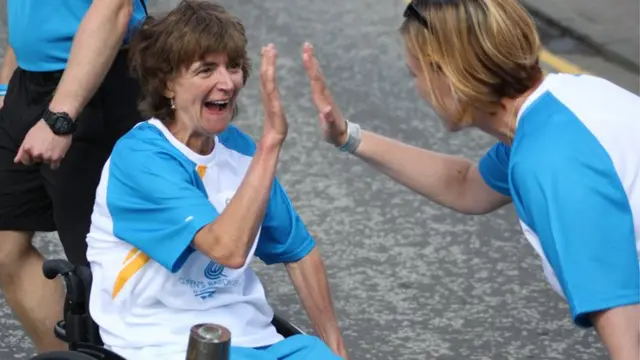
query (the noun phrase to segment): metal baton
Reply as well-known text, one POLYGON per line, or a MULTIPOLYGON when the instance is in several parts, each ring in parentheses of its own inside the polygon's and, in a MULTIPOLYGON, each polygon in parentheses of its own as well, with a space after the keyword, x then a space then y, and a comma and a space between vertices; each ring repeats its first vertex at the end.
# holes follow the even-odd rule
POLYGON ((231 334, 229 330, 223 326, 215 324, 197 324, 192 326, 188 343, 187 354, 186 360, 229 360, 231 334))

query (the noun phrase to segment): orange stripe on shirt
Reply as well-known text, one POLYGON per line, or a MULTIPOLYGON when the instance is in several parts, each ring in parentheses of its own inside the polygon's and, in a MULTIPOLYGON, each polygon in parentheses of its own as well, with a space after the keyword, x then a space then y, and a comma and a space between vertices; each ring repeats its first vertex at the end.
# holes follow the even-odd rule
POLYGON ((136 255, 139 251, 138 249, 134 248, 132 248, 129 252, 125 258, 123 262, 123 264, 127 263, 130 259, 132 259, 134 255, 136 255))
POLYGON ((197 168, 197 172, 202 180, 206 172, 207 168, 206 166, 202 165, 198 165, 197 168))
MULTIPOLYGON (((123 262, 127 265, 118 273, 111 298, 115 298, 131 277, 133 277, 144 265, 151 260, 148 256, 137 249, 135 247, 129 251, 123 262)), ((204 177, 207 167, 203 165, 198 165, 196 169, 201 179, 204 177)))
POLYGON ((146 264, 150 261, 150 257, 140 251, 136 249, 132 249, 127 255, 124 262, 127 264, 121 269, 118 275, 115 282, 112 294, 112 298, 116 297, 128 281, 146 264), (132 259, 127 262, 130 257, 132 259))

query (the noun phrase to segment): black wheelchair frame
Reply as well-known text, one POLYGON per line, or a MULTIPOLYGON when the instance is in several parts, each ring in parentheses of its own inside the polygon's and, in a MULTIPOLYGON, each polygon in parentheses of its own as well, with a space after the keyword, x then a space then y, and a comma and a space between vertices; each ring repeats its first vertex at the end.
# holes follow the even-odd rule
MULTIPOLYGON (((66 260, 60 259, 53 259, 45 262, 43 266, 43 273, 46 278, 52 280, 59 276, 63 278, 66 288, 63 318, 55 325, 54 332, 57 338, 69 344, 69 351, 58 351, 41 354, 31 358, 33 360, 127 360, 117 354, 105 348, 99 333, 98 325, 91 317, 89 311, 89 303, 92 280, 92 274, 90 268, 86 266, 75 266, 66 260)), ((298 334, 305 334, 302 330, 275 313, 272 323, 280 334, 286 338, 298 334)))

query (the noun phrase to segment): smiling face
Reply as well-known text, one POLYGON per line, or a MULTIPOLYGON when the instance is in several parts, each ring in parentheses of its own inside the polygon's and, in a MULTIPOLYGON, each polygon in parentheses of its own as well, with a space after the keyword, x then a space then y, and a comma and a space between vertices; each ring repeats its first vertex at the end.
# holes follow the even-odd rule
POLYGON ((167 85, 166 97, 173 101, 174 111, 174 120, 173 125, 182 132, 186 131, 191 134, 197 134, 210 136, 224 131, 232 120, 238 95, 243 86, 244 79, 243 74, 243 64, 236 60, 231 60, 224 54, 210 54, 180 71, 167 85))
POLYGON ((179 141, 198 153, 210 153, 215 135, 225 130, 237 112, 237 96, 251 74, 251 62, 247 55, 247 40, 244 27, 239 19, 233 16, 217 3, 205 1, 185 1, 163 16, 146 18, 131 41, 129 63, 133 74, 138 78, 141 88, 141 97, 139 108, 144 117, 160 120, 179 141))

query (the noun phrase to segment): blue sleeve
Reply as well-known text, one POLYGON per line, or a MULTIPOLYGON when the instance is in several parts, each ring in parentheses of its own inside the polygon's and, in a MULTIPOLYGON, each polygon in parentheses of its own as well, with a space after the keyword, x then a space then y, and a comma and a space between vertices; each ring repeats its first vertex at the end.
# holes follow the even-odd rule
POLYGON ((209 202, 203 185, 195 171, 195 165, 175 151, 131 139, 123 139, 115 147, 110 160, 107 190, 107 205, 113 221, 113 231, 115 236, 137 248, 172 272, 177 272, 194 250, 190 243, 201 228, 215 219, 218 214, 213 205, 209 202))
MULTIPOLYGON (((602 147, 593 139, 582 142, 580 147, 554 146, 555 150, 542 149, 528 158, 529 165, 513 167, 513 180, 517 185, 524 215, 523 221, 537 234, 544 253, 553 269, 567 300, 574 323, 582 327, 590 327, 589 313, 631 304, 640 304, 640 270, 632 212, 627 196, 611 160, 602 147)), ((545 147, 555 140, 546 138, 545 147)), ((560 135, 565 133, 554 130, 560 135)))
POLYGON ((287 194, 277 179, 275 179, 272 188, 269 201, 255 253, 255 255, 268 265, 279 263, 295 262, 306 256, 315 246, 315 241, 309 233, 301 219, 294 209, 292 204, 287 194))
MULTIPOLYGON (((294 262, 304 258, 315 246, 315 241, 308 232, 300 217, 296 212, 287 194, 278 180, 274 179, 258 242, 256 248, 255 255, 268 265, 279 263, 294 262)), ((247 156, 253 156, 256 150, 254 141, 234 125, 230 125, 227 129, 218 135, 221 142, 227 147, 247 156)))
POLYGON ((510 148, 500 141, 493 146, 489 150, 481 159, 478 165, 478 169, 486 184, 495 191, 506 196, 511 196, 510 192, 508 172, 509 168, 510 148))

